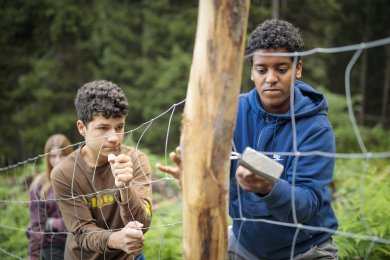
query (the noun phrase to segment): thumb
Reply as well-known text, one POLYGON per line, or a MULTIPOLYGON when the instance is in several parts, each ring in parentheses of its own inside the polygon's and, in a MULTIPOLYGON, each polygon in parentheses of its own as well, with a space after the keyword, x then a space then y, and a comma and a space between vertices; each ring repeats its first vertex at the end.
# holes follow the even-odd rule
POLYGON ((108 156, 108 160, 111 164, 115 163, 115 158, 117 157, 113 154, 109 154, 108 156))
POLYGON ((126 227, 134 229, 142 228, 144 225, 141 223, 137 221, 133 221, 129 222, 126 226, 126 227))

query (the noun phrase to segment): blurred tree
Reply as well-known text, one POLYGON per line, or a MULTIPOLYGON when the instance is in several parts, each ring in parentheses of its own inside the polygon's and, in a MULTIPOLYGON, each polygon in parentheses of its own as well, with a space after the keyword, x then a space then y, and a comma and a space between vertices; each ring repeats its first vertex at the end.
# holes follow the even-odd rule
MULTIPOLYGON (((126 130, 131 130, 159 115, 171 106, 185 98, 196 30, 198 1, 162 0, 88 0, 75 1, 43 0, 24 1, 18 0, 4 0, 0 5, 0 88, 0 166, 9 165, 42 153, 44 143, 51 134, 60 132, 66 135, 75 143, 82 140, 75 126, 77 118, 73 102, 77 89, 87 82, 103 79, 115 82, 125 91, 130 107, 126 130)), ((322 1, 294 0, 266 1, 252 0, 248 24, 248 36, 262 21, 272 17, 273 3, 279 6, 278 16, 291 22, 301 30, 308 50, 317 47, 333 47, 359 43, 364 39, 371 41, 389 36, 390 12, 390 2, 385 0, 370 0, 370 10, 365 9, 367 0, 326 0, 322 1)), ((385 46, 367 50, 367 62, 356 62, 351 77, 353 95, 362 94, 360 88, 362 65, 366 63, 366 81, 364 123, 369 124, 369 119, 381 119, 388 126, 390 105, 383 104, 390 100, 385 98, 386 75, 388 68, 385 46)), ((304 66, 303 80, 315 87, 321 85, 336 93, 344 94, 344 81, 345 69, 353 53, 346 52, 335 54, 316 54, 303 58, 304 66)), ((158 153, 163 152, 170 113, 153 121, 152 125, 144 135, 145 126, 132 134, 133 143, 142 135, 140 145, 158 153)), ((179 106, 172 120, 169 141, 170 149, 178 144, 179 138, 182 106, 179 106)), ((243 74, 242 93, 251 90, 254 86, 250 78, 250 65, 245 61, 243 74)))
POLYGON ((74 142, 81 140, 75 126, 77 119, 73 103, 78 88, 87 82, 97 79, 102 78, 103 68, 114 70, 118 67, 131 70, 134 66, 127 68, 132 59, 140 48, 138 39, 133 31, 140 30, 137 7, 140 3, 134 1, 130 4, 126 2, 96 1, 73 1, 40 0, 31 2, 19 1, 4 1, 1 10, 2 17, 0 25, 3 33, 1 40, 1 83, 2 87, 0 110, 2 122, 1 126, 0 151, 2 164, 10 164, 23 160, 41 153, 47 137, 54 133, 64 133, 74 142), (130 50, 126 58, 128 64, 113 62, 123 46, 130 50))

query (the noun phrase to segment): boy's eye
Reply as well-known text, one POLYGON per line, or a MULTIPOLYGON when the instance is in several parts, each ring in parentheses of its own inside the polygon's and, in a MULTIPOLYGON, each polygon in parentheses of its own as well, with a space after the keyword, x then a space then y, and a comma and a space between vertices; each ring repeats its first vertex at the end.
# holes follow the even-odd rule
POLYGON ((266 70, 264 69, 258 69, 257 72, 261 74, 265 73, 266 70))
POLYGON ((119 130, 123 129, 123 126, 118 126, 117 129, 119 130))
POLYGON ((100 130, 104 130, 103 131, 107 129, 106 127, 101 127, 100 130))
POLYGON ((284 73, 288 72, 287 71, 287 69, 279 69, 279 72, 284 73))

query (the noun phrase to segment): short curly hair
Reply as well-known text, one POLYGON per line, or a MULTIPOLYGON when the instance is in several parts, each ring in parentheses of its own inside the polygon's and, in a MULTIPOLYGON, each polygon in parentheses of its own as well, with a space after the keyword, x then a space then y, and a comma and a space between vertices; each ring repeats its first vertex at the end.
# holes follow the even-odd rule
POLYGON ((119 118, 127 116, 129 106, 125 96, 121 88, 120 88, 114 83, 103 80, 99 81, 94 81, 86 84, 78 90, 77 95, 75 99, 75 105, 78 116, 78 119, 82 121, 87 128, 88 123, 92 121, 95 116, 100 115, 106 118, 119 118))
MULTIPOLYGON (((286 47, 289 52, 302 52, 304 49, 304 42, 301 36, 298 28, 296 28, 289 22, 276 19, 269 19, 260 24, 252 33, 248 40, 245 52, 246 56, 247 55, 251 54, 257 50, 262 49, 269 49, 271 48, 276 49, 286 47)), ((252 56, 248 58, 251 65, 253 67, 253 58, 252 56)), ((298 62, 302 59, 298 56, 298 62)), ((292 61, 294 58, 292 56, 292 61)))

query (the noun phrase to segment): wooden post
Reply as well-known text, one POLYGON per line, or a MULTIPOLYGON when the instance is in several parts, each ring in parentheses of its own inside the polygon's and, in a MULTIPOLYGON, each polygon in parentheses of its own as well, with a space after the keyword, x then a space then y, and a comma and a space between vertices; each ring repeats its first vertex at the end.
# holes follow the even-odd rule
POLYGON ((238 96, 241 82, 247 21, 249 6, 249 0, 200 0, 195 44, 185 106, 182 123, 181 145, 182 153, 183 208, 184 232, 183 245, 184 259, 210 259, 217 260, 227 259, 227 223, 230 153, 237 109, 238 96))

